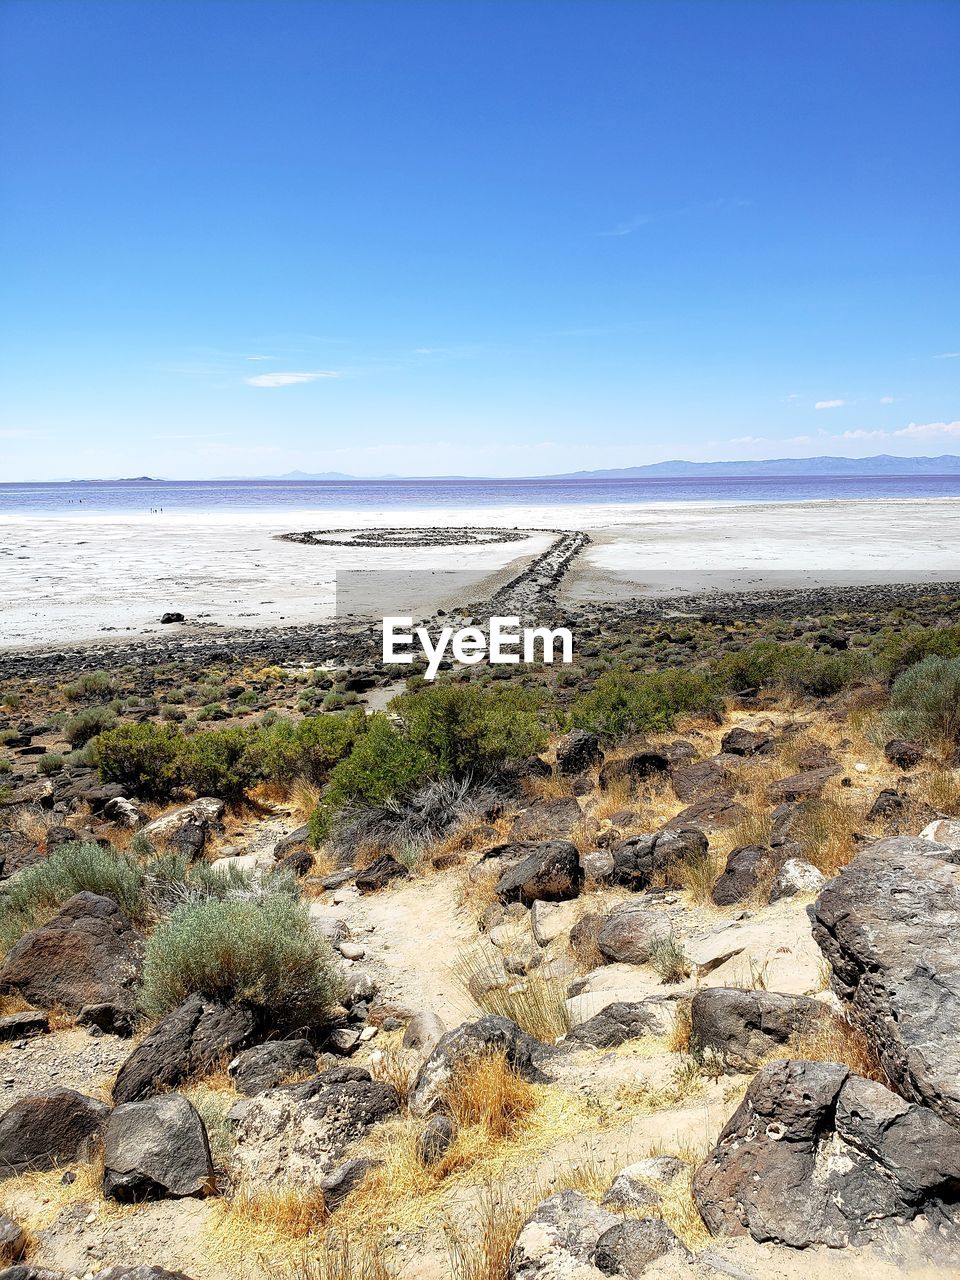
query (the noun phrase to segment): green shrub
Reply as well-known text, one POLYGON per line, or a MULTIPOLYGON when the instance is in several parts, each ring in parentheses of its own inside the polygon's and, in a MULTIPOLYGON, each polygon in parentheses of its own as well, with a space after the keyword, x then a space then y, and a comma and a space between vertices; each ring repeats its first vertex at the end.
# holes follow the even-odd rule
POLYGON ((157 927, 147 942, 140 1001, 145 1014, 158 1019, 194 992, 224 1002, 240 1002, 254 1009, 272 1030, 290 1030, 318 1025, 325 1021, 339 994, 339 981, 329 946, 312 927, 306 910, 287 896, 279 893, 261 901, 239 899, 190 903, 179 907, 157 927))
POLYGON ((183 740, 173 727, 148 722, 141 724, 122 724, 99 735, 94 745, 94 760, 103 781, 119 783, 139 798, 147 800, 166 800, 174 795, 179 785, 178 762, 183 740))
POLYGON ((913 628, 901 631, 884 633, 877 651, 878 660, 893 677, 927 657, 954 658, 960 656, 960 626, 936 628, 913 628))
POLYGON ((482 773, 496 768, 509 760, 522 759, 540 751, 546 743, 546 735, 539 718, 542 696, 535 690, 508 688, 488 691, 472 684, 429 685, 419 690, 402 694, 391 701, 390 710, 398 716, 410 743, 425 752, 432 762, 433 772, 460 775, 470 772, 482 773))
POLYGON ((609 737, 619 737, 631 734, 672 730, 680 714, 715 714, 720 708, 714 680, 707 674, 678 668, 649 674, 618 670, 601 675, 592 691, 575 700, 571 708, 571 718, 575 727, 585 728, 609 737))
POLYGON ((366 730, 365 714, 360 710, 346 715, 325 715, 306 718, 296 722, 285 719, 275 719, 261 727, 251 748, 262 777, 278 783, 287 783, 301 777, 316 785, 324 784, 335 764, 348 755, 357 739, 366 730))
POLYGON ((231 803, 242 799, 245 790, 257 780, 256 764, 250 754, 251 734, 248 729, 236 727, 200 733, 182 739, 176 761, 176 772, 182 786, 191 788, 197 795, 215 796, 231 803))
POLYGON ((869 655, 861 652, 815 650, 804 644, 762 640, 753 643, 736 652, 724 654, 711 665, 718 686, 733 693, 768 686, 819 697, 830 696, 868 677, 873 672, 869 655))
POLYGON ((889 706, 881 722, 886 736, 904 738, 928 744, 944 742, 949 743, 960 741, 960 658, 927 657, 898 676, 891 689, 889 706))
POLYGON ((96 706, 84 709, 66 720, 62 727, 62 734, 71 745, 81 747, 101 732, 115 727, 117 720, 116 715, 107 707, 96 706))
POLYGON ((112 696, 115 688, 113 677, 105 670, 82 674, 78 679, 64 686, 63 693, 70 701, 77 701, 87 697, 98 697, 103 698, 112 696))
POLYGON ((139 921, 144 917, 143 873, 131 858, 93 843, 77 843, 58 846, 50 856, 25 868, 10 880, 0 914, 0 935, 5 949, 45 917, 54 912, 74 894, 85 891, 113 898, 130 918, 139 921))

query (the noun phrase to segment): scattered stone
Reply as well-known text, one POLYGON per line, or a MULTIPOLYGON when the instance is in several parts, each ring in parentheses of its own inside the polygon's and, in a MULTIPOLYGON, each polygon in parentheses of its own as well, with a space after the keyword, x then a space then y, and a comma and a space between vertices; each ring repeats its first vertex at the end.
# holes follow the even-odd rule
POLYGON ((562 1280, 566 1277, 589 1280, 598 1240, 611 1228, 621 1224, 622 1220, 576 1191, 566 1190, 547 1199, 537 1206, 522 1226, 510 1254, 509 1267, 509 1280, 562 1280))
POLYGON ((764 876, 771 870, 775 857, 771 850, 758 846, 743 846, 733 850, 729 855, 723 872, 715 883, 711 892, 712 901, 719 906, 733 905, 749 899, 758 888, 764 876))
MULTIPOLYGON (((919 838, 945 846, 953 854, 960 853, 960 819, 952 818, 934 820, 921 830, 919 838)), ((946 861, 957 861, 954 857, 943 855, 946 861)))
POLYGON ((0 1042, 24 1039, 49 1032, 49 1020, 46 1013, 31 1010, 12 1014, 0 1018, 0 1042))
POLYGON ((166 625, 168 624, 181 623, 185 621, 185 617, 182 613, 175 611, 168 611, 161 614, 160 623, 166 625))
POLYGON ((667 823, 665 829, 697 828, 709 834, 725 829, 742 821, 745 816, 742 806, 737 803, 730 791, 724 791, 689 806, 683 810, 667 823))
POLYGON ((144 826, 148 821, 148 817, 145 811, 138 801, 122 796, 108 800, 103 807, 103 816, 118 826, 134 829, 144 826))
POLYGON ((627 901, 611 911, 603 921, 596 935, 596 942, 601 952, 608 960, 638 965, 648 963, 655 946, 671 936, 670 924, 663 916, 647 909, 639 903, 627 901))
POLYGON ((337 944, 337 949, 344 958, 351 961, 358 961, 363 959, 366 954, 365 948, 361 945, 357 943, 346 941, 337 944))
POLYGON ((211 1068, 225 1057, 232 1057, 248 1045, 256 1030, 255 1020, 250 1010, 237 1006, 225 1006, 194 994, 160 1021, 153 1030, 133 1051, 120 1068, 113 1087, 113 1099, 120 1104, 141 1099, 164 1088, 175 1088, 185 1079, 211 1068))
POLYGON ((584 875, 576 845, 564 840, 555 840, 530 847, 523 857, 500 876, 496 886, 496 893, 502 903, 519 902, 530 908, 535 900, 554 902, 576 898, 582 890, 584 875))
POLYGON ((275 1086, 296 1075, 313 1074, 318 1070, 316 1052, 306 1039, 290 1039, 270 1042, 243 1050, 229 1063, 228 1072, 238 1091, 251 1097, 275 1086))
POLYGON ((611 881, 636 891, 648 888, 655 880, 667 887, 679 887, 678 873, 683 866, 703 860, 707 854, 708 840, 699 828, 681 828, 631 837, 615 846, 612 851, 613 867, 611 881))
POLYGON ((752 756, 762 751, 771 744, 770 734, 759 731, 752 731, 742 727, 735 727, 726 733, 721 740, 721 752, 742 756, 752 756))
POLYGON ((778 804, 785 801, 792 801, 817 798, 829 780, 843 772, 839 766, 831 766, 797 773, 781 780, 770 783, 767 788, 767 795, 771 803, 778 804))
POLYGON ((580 908, 574 900, 563 902, 549 902, 538 899, 532 903, 530 917, 531 928, 535 940, 539 946, 545 947, 573 927, 579 917, 580 908))
POLYGON ((626 780, 631 784, 653 777, 670 774, 672 767, 669 758, 659 750, 650 749, 636 752, 625 758, 605 762, 599 771, 599 786, 602 791, 619 782, 626 780))
POLYGON ((820 892, 827 879, 821 871, 810 863, 801 858, 789 858, 780 868, 775 876, 769 893, 768 902, 772 904, 785 898, 797 896, 813 896, 820 892))
POLYGON ((356 875, 355 882, 361 893, 375 892, 384 889, 391 880, 409 877, 409 870, 389 853, 385 853, 356 875))
POLYGON ((891 740, 884 745, 884 754, 888 761, 903 771, 907 771, 917 766, 924 757, 925 753, 921 744, 914 742, 902 740, 891 740))
POLYGON ((557 768, 560 773, 566 775, 583 773, 603 761, 603 753, 599 745, 599 740, 596 734, 582 729, 573 729, 560 738, 556 747, 556 758, 557 768))
POLYGON ((130 1008, 111 1002, 102 1002, 83 1006, 77 1017, 78 1025, 91 1027, 108 1034, 120 1037, 128 1037, 132 1035, 137 1025, 137 1014, 130 1008))
POLYGON ((446 1033, 446 1026, 436 1013, 428 1010, 415 1015, 407 1025, 402 1041, 402 1047, 406 1049, 417 1050, 425 1057, 429 1055, 437 1044, 446 1033))
POLYGON ((214 797, 201 797, 149 823, 141 829, 142 836, 152 845, 183 854, 192 860, 199 858, 204 850, 209 833, 218 829, 225 810, 224 802, 214 797))
POLYGON ((443 1092, 456 1072, 478 1056, 487 1053, 503 1053, 508 1064, 526 1080, 541 1081, 545 1079, 536 1064, 547 1048, 506 1018, 489 1014, 477 1020, 465 1023, 443 1035, 422 1065, 411 1089, 408 1100, 409 1110, 416 1115, 427 1115, 441 1105, 443 1092))
POLYGON ((236 1128, 235 1160, 242 1174, 260 1184, 281 1184, 293 1182, 318 1187, 341 1161, 349 1144, 364 1135, 373 1125, 399 1111, 399 1098, 391 1085, 370 1080, 368 1072, 346 1066, 338 1072, 330 1071, 300 1085, 282 1086, 257 1095, 249 1103, 236 1128))
POLYGON ((31 1171, 51 1169, 63 1162, 86 1159, 96 1147, 109 1114, 109 1108, 99 1101, 69 1089, 52 1088, 18 1100, 0 1116, 0 1178, 31 1171))
POLYGON ((608 1005, 599 1013, 576 1026, 566 1034, 563 1044, 601 1048, 613 1048, 631 1039, 636 1039, 648 1034, 659 1034, 663 1025, 662 1003, 655 999, 648 1001, 626 1002, 615 1002, 608 1005))
POLYGON ((369 1172, 380 1163, 369 1158, 357 1157, 346 1161, 335 1168, 332 1172, 321 1179, 319 1185, 322 1192, 326 1211, 330 1213, 337 1209, 342 1203, 361 1183, 369 1172))
POLYGON ((418 1154, 422 1163, 429 1166, 438 1163, 456 1139, 456 1127, 452 1119, 444 1114, 437 1114, 430 1117, 420 1137, 418 1145, 418 1154))
POLYGON ((796 1037, 825 1027, 834 1021, 834 1015, 826 1004, 808 997, 782 994, 768 991, 721 987, 706 987, 695 992, 691 1006, 691 1043, 698 1055, 711 1054, 729 1071, 748 1071, 754 1069, 772 1052, 796 1037))
POLYGON ((113 899, 83 891, 66 900, 59 912, 44 924, 24 935, 8 952, 0 973, 0 993, 16 993, 41 1010, 58 1006, 75 1015, 84 1005, 108 1001, 131 1005, 142 962, 143 940, 113 899))
POLYGON ((713 796, 725 786, 727 781, 727 773, 713 757, 675 769, 672 776, 672 783, 675 793, 679 799, 686 803, 701 801, 713 796))
POLYGON ((583 813, 575 797, 567 796, 538 801, 524 809, 513 822, 510 829, 510 840, 516 843, 541 841, 556 838, 567 838, 583 819, 583 813))
POLYGON ((214 1190, 214 1171, 206 1131, 199 1114, 186 1098, 175 1092, 140 1101, 122 1104, 111 1112, 104 1134, 104 1168, 103 1191, 105 1197, 126 1203, 162 1198, 177 1198, 206 1195, 214 1190))
POLYGON ((685 1260, 691 1256, 670 1227, 658 1217, 623 1221, 610 1228, 599 1237, 593 1259, 599 1271, 606 1275, 621 1277, 625 1280, 636 1280, 650 1263, 668 1255, 676 1255, 685 1260))
POLYGON ((0 1265, 8 1266, 18 1261, 24 1253, 27 1241, 26 1234, 18 1222, 4 1214, 0 1212, 0 1265))

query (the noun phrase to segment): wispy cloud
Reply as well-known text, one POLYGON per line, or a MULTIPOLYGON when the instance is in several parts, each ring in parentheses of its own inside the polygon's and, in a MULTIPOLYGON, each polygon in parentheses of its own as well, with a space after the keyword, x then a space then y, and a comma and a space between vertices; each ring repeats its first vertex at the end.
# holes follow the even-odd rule
POLYGON ((881 396, 878 402, 882 405, 889 405, 894 403, 894 397, 890 396, 881 396))
POLYGON ((312 371, 310 372, 280 372, 256 375, 243 379, 248 385, 260 388, 272 388, 311 383, 317 380, 331 378, 336 378, 340 376, 337 371, 312 371))
POLYGON ((43 438, 51 433, 48 432, 24 428, 9 428, 7 429, 0 429, 0 439, 36 439, 43 438))
POLYGON ((953 351, 949 352, 945 352, 934 355, 932 358, 937 359, 951 359, 960 358, 960 351, 953 351))
POLYGON ((823 400, 815 402, 814 408, 817 410, 823 410, 837 408, 844 406, 846 402, 842 399, 834 399, 830 400, 823 400))
POLYGON ((602 237, 618 237, 630 235, 641 227, 650 223, 654 219, 649 215, 639 215, 631 219, 616 224, 613 228, 596 233, 602 237))

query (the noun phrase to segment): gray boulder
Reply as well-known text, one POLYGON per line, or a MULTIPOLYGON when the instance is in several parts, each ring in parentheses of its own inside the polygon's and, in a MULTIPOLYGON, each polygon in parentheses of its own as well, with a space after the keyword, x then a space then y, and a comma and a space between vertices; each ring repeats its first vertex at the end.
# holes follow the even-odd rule
POLYGON ((109 1114, 109 1108, 99 1101, 70 1089, 52 1088, 16 1101, 0 1117, 0 1177, 54 1168, 59 1164, 88 1158, 97 1147, 109 1114))
POLYGON ((812 896, 818 893, 827 881, 823 873, 809 862, 801 858, 788 858, 776 873, 769 892, 768 901, 771 905, 783 899, 798 896, 812 896))
POLYGON ((107 1001, 132 1006, 143 957, 143 939, 113 899, 83 891, 68 899, 53 918, 23 936, 9 951, 0 970, 0 994, 16 993, 41 1010, 59 1007, 74 1015, 85 1005, 107 1001))
POLYGON ((744 990, 737 988, 711 987, 696 991, 691 1004, 691 1046, 698 1055, 712 1054, 730 1072, 754 1070, 774 1049, 787 1044, 793 1038, 829 1025, 836 1017, 825 1004, 808 997, 789 995, 761 990, 744 990))
POLYGON ((35 1011, 24 1011, 0 1017, 0 1042, 23 1039, 50 1032, 49 1019, 46 1013, 35 1011))
POLYGON ((592 1265, 598 1241, 606 1231, 622 1223, 622 1219, 572 1189, 552 1196, 540 1203, 523 1224, 511 1251, 508 1274, 511 1280, 561 1280, 565 1277, 587 1280, 594 1274, 602 1275, 592 1265))
POLYGON ((605 1275, 621 1277, 625 1280, 638 1280, 649 1264, 660 1258, 673 1255, 677 1261, 686 1261, 691 1255, 668 1225, 657 1217, 623 1221, 610 1228, 599 1237, 594 1254, 594 1264, 605 1275))
POLYGON ((817 798, 829 780, 843 772, 839 766, 829 766, 802 772, 774 782, 767 786, 767 796, 771 802, 778 805, 783 802, 817 798))
POLYGON ((398 1112, 400 1101, 392 1086, 371 1079, 365 1070, 348 1066, 323 1073, 318 1077, 298 1085, 277 1087, 255 1096, 246 1106, 235 1129, 235 1162, 241 1174, 260 1184, 300 1183, 318 1187, 343 1160, 347 1147, 377 1123, 398 1112))
POLYGON ((252 1096, 274 1087, 295 1075, 316 1073, 317 1067, 316 1052, 307 1040, 300 1038, 269 1042, 243 1050, 229 1063, 228 1072, 239 1093, 252 1096))
POLYGON ((705 1223, 714 1235, 744 1235, 801 1248, 819 1244, 836 1248, 888 1241, 902 1226, 922 1218, 929 1232, 955 1251, 960 1243, 956 1203, 960 1180, 960 1134, 926 1108, 910 1104, 878 1083, 853 1075, 843 1064, 782 1060, 765 1066, 754 1078, 743 1101, 721 1133, 717 1145, 694 1176, 693 1196, 705 1223))
POLYGON ((589 731, 581 729, 573 729, 559 738, 556 748, 556 762, 559 773, 566 775, 582 773, 603 761, 603 755, 597 735, 589 731))
POLYGON ((443 1035, 421 1067, 410 1091, 408 1102, 410 1111, 416 1115, 426 1115, 441 1105, 443 1093, 456 1071, 468 1065, 470 1061, 484 1054, 502 1053, 510 1066, 526 1079, 541 1082, 544 1078, 536 1062, 549 1051, 546 1047, 523 1031, 509 1019, 490 1014, 475 1021, 466 1023, 443 1035))
POLYGON ((576 846, 566 840, 554 840, 530 848, 529 852, 501 875, 496 886, 496 893, 502 903, 519 902, 528 907, 535 901, 562 901, 578 897, 583 886, 584 874, 576 846))
POLYGON ((707 837, 697 828, 682 828, 631 837, 617 844, 612 850, 613 866, 611 881, 635 891, 646 889, 655 881, 667 887, 679 887, 678 872, 683 866, 704 858, 708 849, 707 837))
POLYGON ((122 1104, 111 1112, 104 1135, 104 1196, 122 1202, 138 1202, 150 1199, 204 1196, 215 1189, 214 1172, 206 1131, 199 1114, 186 1098, 175 1092, 140 1101, 122 1104))
POLYGON ((122 1064, 113 1087, 114 1102, 125 1103, 144 1098, 164 1088, 174 1088, 188 1077, 211 1068, 226 1056, 232 1057, 249 1043, 256 1030, 255 1020, 250 1010, 237 1006, 225 1006, 194 994, 164 1018, 122 1064))
POLYGON ((948 1122, 960 1127, 960 955, 960 867, 942 859, 950 850, 916 838, 894 837, 868 846, 825 886, 811 910, 814 937, 832 967, 833 990, 850 1005, 853 1017, 872 1040, 888 1078, 905 1097, 927 1105, 948 1122))
POLYGON ((671 934, 670 922, 659 914, 647 909, 637 902, 627 901, 611 910, 602 922, 596 936, 596 942, 601 952, 608 960, 640 965, 648 962, 657 944, 666 940, 671 934))
POLYGON ((219 829, 225 809, 224 801, 213 797, 201 797, 149 823, 141 829, 141 835, 153 845, 174 852, 182 853, 193 860, 203 853, 209 833, 219 829))
POLYGON ((655 999, 633 1002, 614 1002, 608 1005, 597 1014, 575 1027, 567 1033, 563 1041, 564 1045, 587 1046, 598 1048, 611 1048, 647 1034, 659 1034, 663 1025, 663 1002, 655 999))

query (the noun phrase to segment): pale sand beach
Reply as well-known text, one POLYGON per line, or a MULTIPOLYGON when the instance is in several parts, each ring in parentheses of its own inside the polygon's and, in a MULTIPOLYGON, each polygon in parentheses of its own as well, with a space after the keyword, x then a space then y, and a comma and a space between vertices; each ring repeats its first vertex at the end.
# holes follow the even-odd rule
MULTIPOLYGON (((388 509, 252 512, 0 516, 0 647, 63 644, 160 632, 159 616, 167 610, 181 612, 191 621, 220 627, 289 626, 328 619, 333 613, 335 572, 346 569, 462 571, 494 585, 550 546, 550 533, 534 532, 522 541, 471 547, 455 540, 450 547, 368 548, 304 545, 278 539, 277 534, 324 528, 489 527, 587 531, 593 541, 572 565, 563 589, 571 599, 582 601, 678 589, 739 589, 802 582, 932 581, 960 577, 960 499, 899 499, 883 501, 766 503, 667 503, 624 505, 388 509)), ((433 606, 444 601, 441 578, 433 606)))

